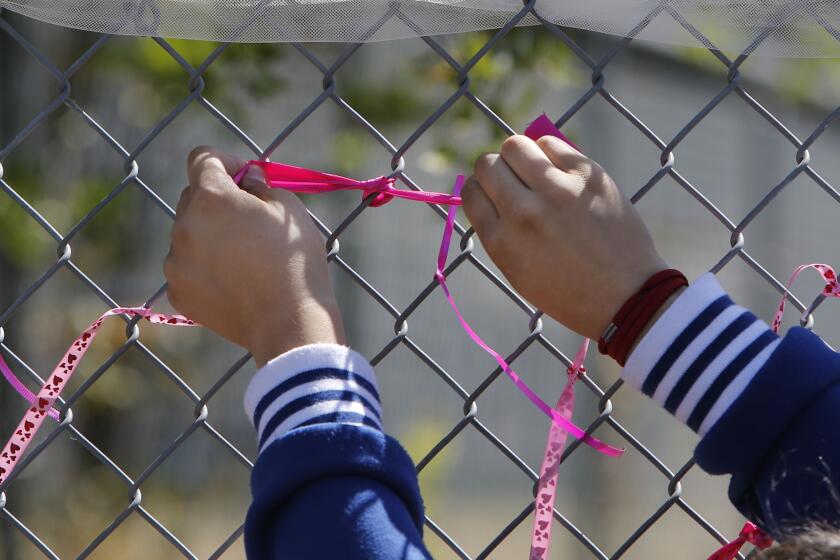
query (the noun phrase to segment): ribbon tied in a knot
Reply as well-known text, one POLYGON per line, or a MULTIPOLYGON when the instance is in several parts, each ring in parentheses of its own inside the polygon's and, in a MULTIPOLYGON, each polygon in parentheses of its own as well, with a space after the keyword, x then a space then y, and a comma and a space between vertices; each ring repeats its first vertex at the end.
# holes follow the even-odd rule
POLYGON ((396 178, 382 176, 366 180, 358 180, 320 171, 279 163, 256 160, 248 161, 233 177, 234 182, 239 185, 250 167, 259 167, 263 171, 266 184, 271 188, 280 188, 297 193, 315 194, 346 190, 361 190, 364 198, 375 195, 370 203, 372 207, 382 206, 395 198, 399 198, 432 204, 442 204, 459 207, 462 203, 460 196, 444 193, 414 190, 406 190, 395 188, 396 178))
POLYGON ((380 176, 376 178, 363 181, 359 181, 358 186, 363 192, 363 201, 372 195, 376 195, 368 205, 372 207, 379 207, 393 200, 394 196, 390 191, 394 190, 395 178, 391 177, 380 176))
POLYGON ((762 550, 767 548, 773 543, 773 539, 761 529, 751 522, 746 522, 739 535, 736 539, 727 544, 710 556, 708 560, 734 560, 743 546, 748 543, 752 544, 762 550))

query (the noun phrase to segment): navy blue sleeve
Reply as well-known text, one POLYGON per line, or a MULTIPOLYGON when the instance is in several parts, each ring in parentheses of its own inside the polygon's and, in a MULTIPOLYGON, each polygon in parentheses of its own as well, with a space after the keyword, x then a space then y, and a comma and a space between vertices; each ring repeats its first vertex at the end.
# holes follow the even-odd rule
POLYGON ((840 527, 840 357, 812 332, 794 327, 781 339, 751 312, 733 302, 710 273, 699 278, 662 314, 629 357, 622 376, 625 381, 653 399, 702 437, 694 455, 698 465, 710 474, 731 476, 729 495, 737 510, 776 536, 819 522, 840 527))
POLYGON ((417 560, 430 558, 422 542, 423 510, 413 464, 407 454, 393 438, 369 427, 335 424, 322 424, 295 430, 269 445, 260 455, 252 475, 253 502, 247 517, 245 529, 246 552, 249 559, 278 559, 417 560))
POLYGON ((695 452, 698 465, 712 474, 731 474, 730 499, 743 514, 776 535, 815 523, 826 523, 840 527, 840 356, 823 343, 816 335, 804 329, 794 328, 785 337, 744 393, 700 442, 695 452))
POLYGON ((309 559, 378 560, 418 560, 431 558, 422 541, 424 514, 415 468, 406 451, 382 430, 382 413, 376 377, 367 359, 348 348, 330 343, 299 347, 269 362, 255 374, 245 393, 245 410, 256 428, 260 452, 251 477, 253 500, 245 524, 245 547, 249 560, 305 560, 309 559))

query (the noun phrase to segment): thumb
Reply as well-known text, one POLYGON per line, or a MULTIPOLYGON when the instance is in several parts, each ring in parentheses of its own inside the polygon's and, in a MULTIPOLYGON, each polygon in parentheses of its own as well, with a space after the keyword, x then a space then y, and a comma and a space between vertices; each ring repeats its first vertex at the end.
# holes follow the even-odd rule
POLYGON ((254 165, 250 165, 246 171, 239 185, 244 191, 257 196, 260 191, 265 191, 269 190, 263 169, 254 165))
POLYGON ((279 203, 284 206, 288 204, 301 204, 299 200, 294 193, 282 188, 272 188, 268 186, 265 175, 264 170, 257 166, 250 166, 246 171, 240 183, 240 188, 249 194, 256 197, 265 202, 270 203, 274 202, 279 203))
POLYGON ((208 146, 199 146, 191 151, 187 161, 189 185, 199 190, 209 185, 226 189, 235 189, 236 187, 230 176, 241 168, 246 163, 237 158, 208 146))

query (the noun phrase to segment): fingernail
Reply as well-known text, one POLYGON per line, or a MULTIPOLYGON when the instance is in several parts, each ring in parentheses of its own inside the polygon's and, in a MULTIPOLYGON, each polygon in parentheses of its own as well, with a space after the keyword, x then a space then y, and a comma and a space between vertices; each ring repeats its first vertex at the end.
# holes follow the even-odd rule
POLYGON ((265 176, 264 172, 262 168, 254 165, 251 165, 247 170, 244 177, 248 178, 265 183, 265 176))
POLYGON ((266 186, 265 174, 261 168, 255 166, 251 166, 247 170, 242 180, 241 185, 243 189, 248 190, 261 188, 265 188, 266 186))

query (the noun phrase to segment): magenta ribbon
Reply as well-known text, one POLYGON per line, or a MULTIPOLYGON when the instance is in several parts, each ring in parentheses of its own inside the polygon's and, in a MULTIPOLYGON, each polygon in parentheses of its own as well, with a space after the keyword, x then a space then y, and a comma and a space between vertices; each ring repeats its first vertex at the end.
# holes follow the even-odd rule
POLYGON ((523 134, 535 141, 545 136, 553 136, 561 140, 582 154, 582 150, 563 134, 550 118, 544 112, 527 127, 523 134))
POLYGON ((754 524, 748 521, 745 524, 737 538, 723 546, 709 557, 708 560, 734 560, 743 546, 748 543, 752 544, 761 550, 765 549, 772 545, 773 539, 762 530, 754 524))
POLYGON ((234 182, 240 184, 248 168, 253 166, 261 168, 264 172, 267 185, 272 188, 281 188, 293 192, 307 194, 316 194, 344 190, 362 190, 364 199, 375 194, 370 206, 375 207, 382 206, 396 197, 409 200, 434 204, 461 205, 462 201, 459 196, 433 192, 403 190, 394 188, 396 178, 383 176, 363 181, 281 163, 277 163, 251 159, 234 177, 234 182))
MULTIPOLYGON (((461 313, 446 283, 446 278, 444 271, 453 230, 455 214, 455 207, 450 205, 437 263, 437 268, 435 277, 442 289, 446 298, 457 317, 463 329, 472 340, 495 360, 519 390, 540 410, 562 429, 569 432, 575 437, 600 452, 612 456, 620 456, 624 450, 612 447, 589 435, 541 399, 509 365, 500 354, 490 347, 470 326, 461 313)), ((459 175, 455 185, 454 194, 459 194, 464 182, 464 175, 459 175)))
MULTIPOLYGON (((625 450, 613 447, 589 435, 571 421, 574 404, 574 384, 579 374, 585 371, 582 366, 588 347, 589 339, 585 339, 572 365, 569 369, 567 382, 556 406, 552 408, 533 391, 510 366, 503 357, 486 343, 471 327, 461 313, 446 283, 445 268, 454 227, 455 207, 450 205, 447 217, 437 262, 435 277, 441 287, 446 299, 456 315, 464 331, 475 343, 493 358, 518 389, 540 410, 552 420, 540 473, 535 501, 535 516, 530 556, 531 560, 542 560, 547 557, 550 540, 552 514, 555 500, 559 464, 568 433, 603 454, 615 457, 620 456, 625 450)), ((452 193, 459 195, 466 178, 459 174, 452 193)))

